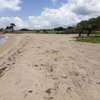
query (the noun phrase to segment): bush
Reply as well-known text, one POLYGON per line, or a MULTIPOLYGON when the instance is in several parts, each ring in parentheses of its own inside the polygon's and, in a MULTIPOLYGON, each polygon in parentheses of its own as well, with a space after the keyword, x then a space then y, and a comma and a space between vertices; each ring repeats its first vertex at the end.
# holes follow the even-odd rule
POLYGON ((68 29, 66 30, 61 32, 61 34, 77 34, 79 32, 77 30, 73 29, 68 29))

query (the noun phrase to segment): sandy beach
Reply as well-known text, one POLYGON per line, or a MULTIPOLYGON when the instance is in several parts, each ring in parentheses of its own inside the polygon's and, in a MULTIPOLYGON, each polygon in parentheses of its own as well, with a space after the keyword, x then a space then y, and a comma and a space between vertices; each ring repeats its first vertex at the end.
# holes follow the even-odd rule
POLYGON ((10 36, 9 40, 4 45, 0 46, 0 100, 100 100, 100 44, 87 43, 77 42, 73 37, 77 36, 75 35, 67 35, 45 34, 27 34, 11 35, 10 33, 9 37, 10 36))

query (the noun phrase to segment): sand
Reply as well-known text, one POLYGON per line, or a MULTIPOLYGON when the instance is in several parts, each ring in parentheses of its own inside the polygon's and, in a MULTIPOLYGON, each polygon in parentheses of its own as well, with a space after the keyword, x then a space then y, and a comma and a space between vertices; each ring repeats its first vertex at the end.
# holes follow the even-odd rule
POLYGON ((6 44, 0 47, 0 100, 100 100, 100 44, 84 43, 78 42, 77 43, 73 37, 77 35, 57 35, 37 34, 29 35, 25 34, 23 35, 10 35, 10 38, 6 44))

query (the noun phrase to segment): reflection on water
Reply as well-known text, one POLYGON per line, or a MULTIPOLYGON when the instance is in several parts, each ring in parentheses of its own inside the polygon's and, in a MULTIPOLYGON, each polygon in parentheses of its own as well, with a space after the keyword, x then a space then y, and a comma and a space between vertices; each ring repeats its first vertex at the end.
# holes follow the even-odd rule
POLYGON ((7 36, 0 36, 0 45, 5 43, 9 37, 7 36))

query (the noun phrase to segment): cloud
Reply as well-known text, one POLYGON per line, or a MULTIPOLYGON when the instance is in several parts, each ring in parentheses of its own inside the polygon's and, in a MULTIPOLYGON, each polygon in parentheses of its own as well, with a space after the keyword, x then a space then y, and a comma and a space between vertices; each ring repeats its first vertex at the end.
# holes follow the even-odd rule
POLYGON ((29 19, 29 24, 30 22, 32 27, 33 26, 35 28, 52 28, 61 26, 68 27, 66 26, 71 25, 76 24, 74 23, 78 21, 78 20, 75 15, 76 14, 65 12, 67 13, 63 13, 63 10, 61 9, 50 9, 46 8, 41 14, 41 15, 37 17, 31 16, 27 19, 29 19))
POLYGON ((22 8, 18 5, 22 2, 20 0, 0 0, 0 11, 7 9, 14 11, 18 11, 22 8))
POLYGON ((54 5, 57 1, 58 0, 51 0, 51 1, 54 5))
POLYGON ((42 28, 52 28, 61 26, 66 27, 70 25, 74 25, 79 22, 79 21, 88 19, 92 17, 95 17, 100 15, 100 1, 98 0, 68 0, 68 2, 67 3, 62 5, 59 9, 50 9, 48 8, 44 9, 44 10, 41 14, 40 16, 35 17, 33 16, 29 17, 30 23, 31 21, 31 26, 39 28, 39 27, 42 28))
POLYGON ((40 16, 36 17, 32 16, 29 16, 28 21, 29 24, 31 28, 39 29, 44 28, 49 28, 47 27, 51 25, 49 25, 49 21, 47 21, 44 17, 40 16))
POLYGON ((29 26, 28 27, 28 22, 27 21, 23 21, 21 18, 17 17, 1 17, 0 20, 0 26, 4 28, 5 28, 5 27, 10 25, 10 23, 15 23, 16 25, 16 29, 19 29, 24 27, 28 28, 29 26))
POLYGON ((79 22, 79 21, 88 19, 92 17, 95 17, 100 15, 100 1, 98 0, 68 0, 68 2, 64 4, 59 8, 58 9, 54 9, 46 8, 42 11, 40 16, 29 16, 27 20, 28 21, 23 21, 22 19, 18 17, 12 18, 3 18, 5 17, 0 18, 0 25, 6 25, 6 23, 15 22, 18 27, 16 28, 21 28, 25 27, 34 29, 51 28, 57 27, 61 26, 66 27, 70 25, 74 25, 79 22))
POLYGON ((78 15, 83 15, 83 16, 87 15, 91 15, 100 14, 100 1, 98 0, 70 0, 70 1, 66 6, 74 13, 78 15))

